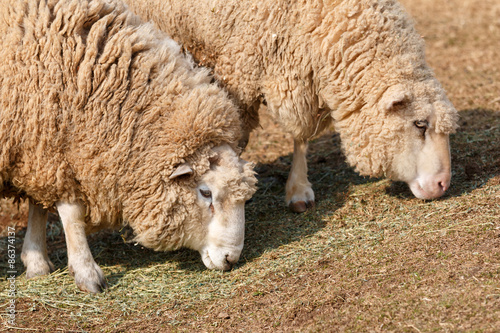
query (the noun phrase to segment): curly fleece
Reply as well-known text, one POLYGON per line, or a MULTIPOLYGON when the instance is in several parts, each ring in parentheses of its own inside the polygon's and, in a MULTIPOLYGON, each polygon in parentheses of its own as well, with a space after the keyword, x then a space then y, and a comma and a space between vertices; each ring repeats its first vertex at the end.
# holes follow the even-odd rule
POLYGON ((144 24, 119 1, 109 0, 4 0, 0 9, 0 192, 5 195, 26 196, 48 208, 60 201, 82 201, 87 207, 87 231, 91 232, 104 227, 116 227, 126 221, 137 231, 148 230, 146 246, 158 249, 174 249, 181 246, 186 233, 195 231, 199 215, 195 207, 194 185, 210 167, 209 159, 213 157, 212 147, 226 142, 234 147, 240 135, 241 127, 238 111, 222 89, 213 84, 207 70, 194 67, 192 61, 181 54, 179 46, 150 24, 144 24), (194 169, 194 176, 188 179, 169 180, 169 176, 177 165, 188 161, 194 169))
POLYGON ((152 21, 161 29, 169 33, 192 53, 196 60, 213 68, 215 75, 244 108, 242 119, 247 130, 255 127, 258 119, 256 105, 265 99, 271 114, 297 139, 306 140, 319 133, 333 121, 341 136, 343 149, 350 164, 363 174, 372 176, 389 175, 394 155, 405 145, 412 122, 435 115, 437 132, 446 134, 454 131, 457 126, 457 112, 446 97, 444 91, 425 61, 423 40, 414 28, 413 23, 396 0, 266 0, 257 2, 250 0, 177 1, 173 0, 125 0, 136 13, 152 21), (408 108, 390 113, 385 108, 384 95, 389 94, 392 87, 400 87, 404 93, 408 108))

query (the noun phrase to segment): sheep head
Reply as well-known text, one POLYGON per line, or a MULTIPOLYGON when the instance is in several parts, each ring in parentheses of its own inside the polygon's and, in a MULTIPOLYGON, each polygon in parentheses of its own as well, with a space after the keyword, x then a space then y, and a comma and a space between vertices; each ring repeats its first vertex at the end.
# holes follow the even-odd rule
POLYGON ((451 164, 449 140, 449 134, 455 132, 457 125, 458 113, 446 97, 443 89, 434 78, 422 81, 399 83, 388 87, 374 103, 368 103, 357 112, 339 121, 336 126, 341 134, 343 147, 349 163, 355 167, 361 174, 378 177, 385 176, 391 179, 406 182, 415 196, 422 199, 432 199, 442 196, 450 185, 451 175, 451 164))
POLYGON ((458 113, 446 97, 442 88, 434 79, 427 81, 414 83, 410 86, 398 85, 390 89, 397 94, 392 96, 390 90, 385 94, 381 101, 383 109, 386 102, 385 111, 391 113, 403 119, 402 127, 395 131, 395 143, 398 149, 394 154, 385 173, 392 179, 406 182, 415 196, 421 199, 433 199, 442 196, 449 187, 451 180, 451 162, 449 138, 449 134, 455 132, 457 127, 458 113))
MULTIPOLYGON (((198 180, 194 189, 196 198, 194 207, 198 210, 197 214, 199 221, 189 221, 186 227, 192 230, 184 232, 187 237, 184 242, 184 246, 199 251, 203 261, 207 268, 211 269, 230 270, 238 260, 243 248, 245 223, 245 202, 250 199, 256 189, 255 185, 257 181, 251 164, 240 159, 235 151, 228 145, 222 145, 212 149, 213 155, 209 158, 210 167, 198 180)), ((178 177, 194 173, 189 163, 183 163, 177 167, 171 177, 178 177)))

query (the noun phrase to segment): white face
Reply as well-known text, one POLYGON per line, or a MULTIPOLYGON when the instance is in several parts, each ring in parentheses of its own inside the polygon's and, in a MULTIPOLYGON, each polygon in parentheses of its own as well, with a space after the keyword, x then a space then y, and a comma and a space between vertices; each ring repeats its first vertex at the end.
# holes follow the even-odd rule
POLYGON ((201 228, 204 232, 190 239, 185 245, 200 252, 203 261, 207 268, 211 269, 230 270, 239 259, 244 243, 245 219, 245 203, 255 191, 256 180, 252 165, 240 159, 236 153, 227 144, 213 149, 217 154, 216 160, 211 163, 210 170, 203 175, 196 189, 197 205, 201 212, 201 228))
POLYGON ((245 217, 244 201, 236 202, 232 202, 221 195, 219 189, 211 184, 202 183, 198 188, 198 204, 206 213, 206 217, 209 221, 207 229, 206 240, 204 245, 199 251, 206 267, 210 269, 230 270, 239 259, 244 243, 245 217))
POLYGON ((396 171, 395 176, 399 180, 407 182, 412 192, 417 198, 424 199, 433 199, 442 196, 449 187, 451 179, 451 162, 449 140, 448 134, 436 133, 432 119, 429 120, 422 120, 414 122, 416 138, 408 143, 406 149, 402 149, 395 159, 396 171))

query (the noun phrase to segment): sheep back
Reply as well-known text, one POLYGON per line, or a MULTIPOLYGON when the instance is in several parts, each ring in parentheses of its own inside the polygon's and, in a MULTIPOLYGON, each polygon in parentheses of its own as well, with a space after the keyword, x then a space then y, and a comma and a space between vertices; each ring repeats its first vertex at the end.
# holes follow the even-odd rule
MULTIPOLYGON (((396 0, 342 0, 338 1, 316 0, 297 1, 285 0, 255 2, 250 0, 204 1, 185 0, 181 2, 172 0, 125 0, 135 12, 153 22, 185 46, 201 64, 214 68, 214 74, 236 98, 243 107, 243 119, 255 119, 252 115, 244 114, 257 111, 251 107, 257 101, 266 100, 269 110, 288 132, 298 139, 308 139, 330 125, 332 121, 339 123, 353 115, 362 124, 364 116, 374 122, 381 117, 372 107, 372 112, 361 112, 362 108, 367 105, 374 106, 386 90, 393 85, 410 81, 433 79, 433 74, 425 61, 424 42, 414 27, 412 20, 396 0)), ((442 131, 447 131, 456 126, 456 111, 447 106, 442 114, 442 131)), ((338 131, 348 127, 347 123, 336 125, 338 131)), ((443 95, 440 85, 434 85, 439 96, 443 95)))

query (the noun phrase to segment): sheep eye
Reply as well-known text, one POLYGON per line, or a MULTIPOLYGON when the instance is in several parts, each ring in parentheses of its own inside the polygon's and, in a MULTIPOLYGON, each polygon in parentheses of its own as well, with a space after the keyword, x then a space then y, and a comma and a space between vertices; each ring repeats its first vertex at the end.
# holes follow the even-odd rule
POLYGON ((211 198, 212 194, 213 193, 209 190, 205 190, 201 189, 199 190, 201 195, 206 198, 211 198))
POLYGON ((392 106, 394 108, 399 108, 403 107, 406 103, 403 99, 402 101, 398 101, 393 103, 392 106))
POLYGON ((414 124, 421 132, 423 137, 425 137, 425 134, 429 124, 428 123, 428 122, 424 120, 422 121, 415 121, 414 124))
POLYGON ((426 129, 428 126, 428 122, 426 121, 415 121, 414 124, 417 128, 422 129, 426 129))

